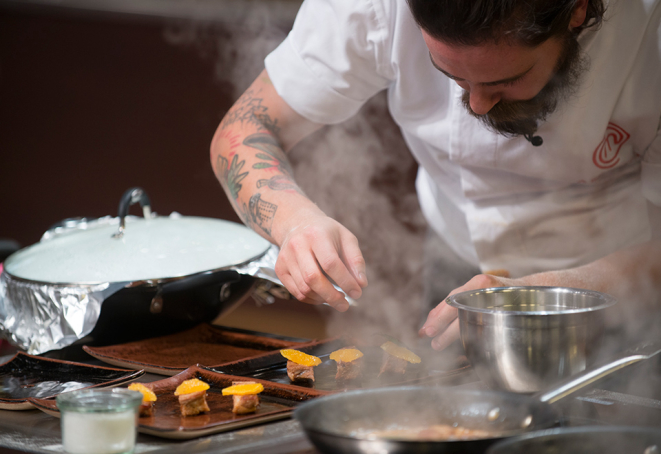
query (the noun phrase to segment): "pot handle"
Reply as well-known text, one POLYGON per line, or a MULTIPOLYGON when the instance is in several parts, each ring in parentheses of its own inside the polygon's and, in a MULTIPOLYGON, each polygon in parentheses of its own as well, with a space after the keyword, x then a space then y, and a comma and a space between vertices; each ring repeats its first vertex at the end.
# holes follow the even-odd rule
POLYGON ((138 187, 134 187, 125 191, 120 200, 118 212, 119 224, 118 231, 111 237, 118 239, 123 237, 125 228, 125 219, 128 214, 130 206, 139 202, 142 208, 145 219, 149 219, 152 217, 151 208, 151 203, 149 197, 143 189, 138 187))
POLYGON ((585 387, 598 381, 615 372, 641 361, 649 359, 661 352, 661 340, 650 340, 641 343, 611 358, 604 363, 589 368, 578 374, 574 375, 552 387, 552 389, 542 391, 532 396, 543 402, 553 403, 585 387))
POLYGON ((210 284, 217 283, 222 280, 223 284, 218 295, 219 302, 224 303, 230 298, 232 290, 231 286, 240 280, 240 275, 236 271, 230 270, 225 270, 218 272, 205 272, 175 280, 167 283, 158 285, 158 289, 156 295, 152 298, 150 306, 150 312, 155 314, 163 311, 164 299, 168 297, 168 294, 189 292, 197 288, 200 288, 210 284))

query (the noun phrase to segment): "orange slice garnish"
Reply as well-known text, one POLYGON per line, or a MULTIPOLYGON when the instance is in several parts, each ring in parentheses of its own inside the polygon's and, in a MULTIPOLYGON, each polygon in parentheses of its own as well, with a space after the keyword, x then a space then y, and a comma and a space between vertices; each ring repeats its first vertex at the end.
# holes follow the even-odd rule
POLYGON ((143 402, 156 402, 157 398, 154 392, 141 383, 131 383, 128 387, 129 390, 138 391, 143 394, 143 402))
POLYGON ((238 396, 258 394, 264 390, 263 384, 259 383, 247 383, 245 384, 239 384, 235 385, 222 389, 222 395, 226 396, 231 395, 240 395, 238 396))
POLYGON ((185 380, 175 389, 174 395, 177 396, 184 394, 189 394, 201 391, 209 390, 210 386, 208 384, 196 378, 193 379, 185 380))
POLYGON ((355 360, 363 356, 363 354, 360 350, 353 348, 343 348, 338 350, 331 353, 330 355, 330 359, 339 362, 350 362, 355 360))
POLYGON ((316 366, 321 364, 321 359, 315 356, 309 355, 300 351, 292 349, 284 349, 279 352, 287 359, 291 361, 300 365, 307 366, 316 366))
POLYGON ((407 361, 411 363, 416 364, 421 362, 421 358, 411 351, 404 347, 398 345, 390 341, 388 341, 383 344, 380 347, 389 354, 396 357, 407 361))

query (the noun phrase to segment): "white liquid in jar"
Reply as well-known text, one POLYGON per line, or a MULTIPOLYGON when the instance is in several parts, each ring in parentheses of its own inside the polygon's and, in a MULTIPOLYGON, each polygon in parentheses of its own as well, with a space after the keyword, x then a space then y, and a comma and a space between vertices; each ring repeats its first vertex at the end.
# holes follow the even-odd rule
POLYGON ((112 454, 129 453, 134 450, 136 438, 136 411, 131 410, 127 411, 103 413, 75 412, 62 412, 61 416, 62 434, 62 442, 66 452, 72 454, 112 454))

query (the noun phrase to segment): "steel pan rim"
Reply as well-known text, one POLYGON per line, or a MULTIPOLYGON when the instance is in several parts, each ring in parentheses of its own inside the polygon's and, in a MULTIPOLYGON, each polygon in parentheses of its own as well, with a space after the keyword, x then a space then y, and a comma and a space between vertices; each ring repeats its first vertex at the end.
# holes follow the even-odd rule
POLYGON ((542 286, 513 286, 509 287, 493 287, 462 292, 447 297, 445 301, 448 305, 462 311, 477 313, 488 315, 513 316, 552 316, 576 314, 596 312, 611 307, 618 302, 615 298, 607 294, 591 290, 568 287, 542 286), (576 308, 552 311, 502 311, 491 309, 475 307, 456 301, 461 297, 465 297, 471 295, 490 293, 503 293, 507 291, 541 291, 555 293, 577 293, 603 300, 603 302, 595 306, 583 308, 576 308))
POLYGON ((223 271, 231 271, 246 265, 254 261, 260 260, 268 251, 267 251, 243 262, 196 272, 191 274, 175 276, 168 276, 158 277, 128 281, 106 281, 72 282, 53 282, 36 280, 20 277, 13 274, 5 269, 3 271, 11 280, 25 284, 41 286, 48 286, 54 288, 72 288, 91 289, 101 285, 112 284, 122 284, 123 287, 152 286, 163 284, 185 279, 204 274, 211 274, 223 271))
MULTIPOLYGON (((138 228, 139 233, 150 232, 152 236, 167 244, 169 229, 211 228, 218 230, 219 238, 223 234, 228 236, 221 241, 225 245, 231 245, 242 239, 243 234, 253 237, 260 246, 254 246, 253 250, 232 258, 215 258, 181 267, 171 265, 181 261, 179 257, 168 257, 160 267, 147 265, 138 272, 118 273, 116 269, 121 269, 124 263, 130 260, 137 246, 133 245, 123 252, 108 256, 104 255, 103 250, 94 258, 84 257, 86 261, 76 264, 76 276, 49 276, 41 272, 35 273, 31 262, 42 261, 62 251, 70 251, 72 245, 77 247, 72 251, 77 253, 91 234, 92 246, 114 245, 107 250, 114 251, 116 243, 110 234, 118 228, 113 223, 101 223, 88 229, 74 230, 67 234, 57 235, 47 241, 43 240, 16 251, 5 259, 3 272, 15 280, 31 284, 86 288, 111 283, 122 283, 127 286, 136 286, 145 283, 160 284, 201 274, 218 272, 240 267, 259 260, 267 254, 273 246, 243 224, 216 218, 197 216, 155 216, 148 221, 140 218, 128 224, 138 228), (93 267, 100 276, 87 276, 79 271, 85 264, 87 268, 97 263, 107 263, 105 268, 93 267), (150 229, 145 228, 146 223, 152 223, 150 229)), ((168 254, 173 251, 172 246, 168 244, 168 254)), ((76 256, 72 252, 68 252, 68 256, 76 256)), ((100 217, 96 221, 105 219, 100 217)))
POLYGON ((478 438, 466 440, 435 440, 425 439, 417 440, 393 438, 387 438, 360 436, 354 436, 316 429, 303 428, 307 433, 311 434, 331 437, 353 442, 366 442, 402 444, 410 446, 418 446, 422 444, 431 444, 435 445, 440 443, 445 444, 449 443, 458 445, 462 444, 478 442, 497 442, 502 439, 518 435, 523 432, 517 431, 511 434, 505 433, 502 436, 486 438, 478 438))

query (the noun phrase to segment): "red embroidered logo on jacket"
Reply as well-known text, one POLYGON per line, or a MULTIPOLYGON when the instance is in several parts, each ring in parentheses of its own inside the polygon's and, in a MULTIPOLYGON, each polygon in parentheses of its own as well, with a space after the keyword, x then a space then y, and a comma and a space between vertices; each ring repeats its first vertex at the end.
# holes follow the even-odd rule
POLYGON ((623 128, 613 123, 609 123, 603 140, 594 151, 593 156, 593 162, 598 168, 607 169, 614 167, 620 162, 619 153, 622 146, 630 137, 630 134, 626 132, 623 128))

